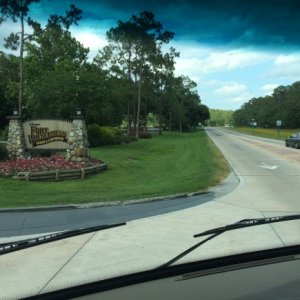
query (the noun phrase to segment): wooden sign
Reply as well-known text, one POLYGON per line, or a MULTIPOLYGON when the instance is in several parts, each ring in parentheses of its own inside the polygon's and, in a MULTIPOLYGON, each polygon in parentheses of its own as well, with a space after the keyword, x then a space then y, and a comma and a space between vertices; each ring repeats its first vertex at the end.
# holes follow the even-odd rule
POLYGON ((47 149, 60 150, 67 149, 69 145, 68 142, 70 131, 71 133, 72 124, 70 121, 60 120, 36 119, 38 120, 30 120, 23 123, 23 128, 25 137, 26 147, 28 149, 47 149))

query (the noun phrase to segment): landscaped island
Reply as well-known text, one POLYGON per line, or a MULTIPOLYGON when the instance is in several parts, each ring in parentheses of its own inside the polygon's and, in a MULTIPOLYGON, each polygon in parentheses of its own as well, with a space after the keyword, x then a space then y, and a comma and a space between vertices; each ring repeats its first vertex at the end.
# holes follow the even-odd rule
POLYGON ((62 155, 53 155, 49 157, 18 158, 13 160, 0 161, 0 175, 7 177, 11 177, 15 179, 41 181, 54 181, 70 179, 84 178, 88 174, 99 172, 101 170, 106 169, 107 165, 103 162, 99 160, 90 160, 86 162, 72 162, 68 160, 62 155))
POLYGON ((91 176, 83 180, 72 180, 52 182, 26 182, 0 177, 0 206, 5 207, 74 204, 110 201, 123 201, 131 199, 139 199, 160 196, 194 192, 207 190, 210 186, 218 184, 229 172, 228 164, 204 131, 187 133, 165 133, 161 135, 154 135, 152 139, 143 139, 133 143, 90 148, 91 157, 107 162, 110 172, 103 172, 98 176, 91 176))

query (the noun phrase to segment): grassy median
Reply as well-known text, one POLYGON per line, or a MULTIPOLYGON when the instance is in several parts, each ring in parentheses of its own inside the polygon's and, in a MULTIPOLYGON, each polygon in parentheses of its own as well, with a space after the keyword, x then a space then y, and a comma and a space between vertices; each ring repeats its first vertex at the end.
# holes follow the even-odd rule
POLYGON ((189 133, 166 133, 161 136, 155 136, 151 139, 141 140, 128 144, 102 147, 91 149, 92 156, 108 163, 108 170, 81 180, 54 182, 22 182, 7 178, 0 178, 0 207, 7 207, 73 204, 134 199, 207 190, 208 187, 218 184, 230 171, 227 163, 219 151, 210 140, 204 131, 189 133))
POLYGON ((284 140, 289 136, 293 134, 293 133, 300 132, 300 129, 281 129, 280 128, 279 133, 277 129, 263 128, 258 128, 240 127, 234 127, 230 128, 226 128, 226 129, 231 130, 238 132, 256 136, 274 139, 284 140))

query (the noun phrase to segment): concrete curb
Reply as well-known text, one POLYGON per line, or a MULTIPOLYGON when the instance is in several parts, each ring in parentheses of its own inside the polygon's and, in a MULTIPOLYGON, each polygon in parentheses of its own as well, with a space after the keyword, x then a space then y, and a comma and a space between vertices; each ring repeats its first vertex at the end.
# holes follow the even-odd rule
POLYGON ((239 181, 240 181, 237 175, 231 167, 231 171, 229 174, 219 185, 211 187, 210 189, 196 192, 187 193, 170 195, 139 199, 120 201, 110 201, 90 203, 78 204, 59 205, 53 206, 26 207, 10 208, 0 208, 0 214, 3 213, 29 212, 48 211, 66 210, 75 209, 81 209, 99 207, 104 207, 119 206, 139 204, 147 203, 166 200, 170 200, 174 199, 208 195, 215 193, 215 189, 222 187, 232 176, 237 177, 239 181))
POLYGON ((29 207, 7 208, 1 208, 0 213, 10 213, 10 212, 14 213, 18 212, 51 211, 61 210, 80 209, 99 207, 103 207, 120 206, 147 203, 159 201, 176 199, 181 198, 185 198, 195 196, 212 194, 208 191, 202 191, 200 192, 188 193, 184 194, 180 194, 164 196, 149 198, 130 200, 122 201, 113 201, 101 202, 81 204, 74 204, 54 206, 29 207))

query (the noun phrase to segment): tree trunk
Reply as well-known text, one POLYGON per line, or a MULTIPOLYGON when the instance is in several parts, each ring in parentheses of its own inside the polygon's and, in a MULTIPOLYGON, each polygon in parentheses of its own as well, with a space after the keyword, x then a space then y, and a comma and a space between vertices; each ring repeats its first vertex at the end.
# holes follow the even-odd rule
POLYGON ((24 18, 22 13, 21 18, 21 29, 20 48, 20 54, 19 73, 19 87, 18 106, 18 114, 20 118, 22 114, 22 105, 23 87, 23 54, 24 48, 23 50, 24 44, 24 18))
POLYGON ((132 109, 132 116, 133 130, 134 135, 136 132, 136 104, 134 101, 132 109))
POLYGON ((159 135, 162 135, 162 105, 161 101, 162 103, 161 98, 162 97, 160 94, 160 102, 159 117, 159 135))
MULTIPOLYGON (((131 132, 131 125, 132 119, 130 117, 130 98, 128 98, 127 109, 127 120, 128 124, 127 133, 129 136, 131 132)), ((129 51, 128 66, 128 72, 127 77, 128 75, 128 81, 130 84, 131 80, 131 51, 129 51)), ((131 48, 131 43, 130 45, 130 50, 131 48)))
POLYGON ((148 115, 147 110, 147 100, 145 103, 145 117, 144 121, 145 119, 144 126, 144 132, 148 131, 147 130, 148 117, 147 119, 148 115))
POLYGON ((142 76, 141 67, 140 68, 139 75, 138 92, 137 110, 137 115, 136 120, 137 124, 136 128, 136 132, 135 134, 137 139, 139 138, 140 122, 140 112, 141 96, 141 79, 142 81, 141 76, 142 76))
POLYGON ((127 135, 130 135, 131 125, 130 110, 130 99, 128 99, 127 106, 127 124, 128 122, 127 129, 127 135))

